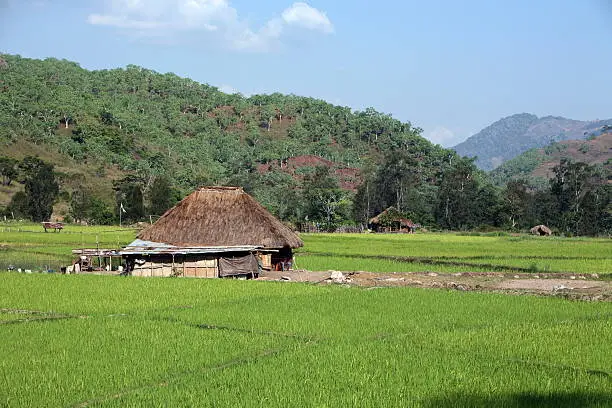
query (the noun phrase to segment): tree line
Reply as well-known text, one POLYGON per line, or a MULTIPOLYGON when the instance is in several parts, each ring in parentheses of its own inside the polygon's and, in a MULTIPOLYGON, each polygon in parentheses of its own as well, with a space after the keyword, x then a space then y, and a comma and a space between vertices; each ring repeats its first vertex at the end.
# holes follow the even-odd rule
MULTIPOLYGON (((303 224, 316 225, 320 230, 333 231, 344 225, 367 228, 368 219, 393 206, 395 212, 431 228, 450 230, 497 229, 520 231, 543 223, 565 235, 612 235, 612 187, 609 182, 610 176, 600 167, 564 159, 555 167, 547 188, 534 191, 525 180, 513 180, 502 188, 495 186, 486 174, 475 166, 473 159, 457 158, 434 180, 422 178, 417 161, 406 154, 395 153, 383 159, 379 165, 365 169, 363 182, 355 193, 341 189, 328 167, 317 167, 301 181, 277 170, 247 178, 232 184, 242 186, 280 219, 299 228, 303 224)), ((97 224, 115 224, 121 218, 127 223, 149 220, 150 215, 161 215, 183 197, 166 176, 156 177, 145 194, 143 180, 131 174, 113 183, 114 203, 111 207, 83 187, 63 196, 69 203, 68 220, 97 224)), ((53 210, 53 204, 60 199, 60 187, 51 165, 35 157, 26 157, 22 161, 0 156, 0 173, 3 185, 22 184, 24 189, 14 194, 9 205, 0 211, 6 216, 41 221, 48 220, 53 210)))

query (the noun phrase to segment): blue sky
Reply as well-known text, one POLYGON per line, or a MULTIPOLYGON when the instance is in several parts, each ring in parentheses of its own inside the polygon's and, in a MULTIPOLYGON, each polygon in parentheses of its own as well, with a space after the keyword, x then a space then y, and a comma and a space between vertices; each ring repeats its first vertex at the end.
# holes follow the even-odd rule
POLYGON ((454 145, 502 117, 523 112, 585 120, 612 118, 612 0, 553 0, 379 1, 351 0, 294 2, 290 0, 268 0, 263 2, 229 0, 0 0, 0 51, 35 58, 56 57, 75 61, 87 69, 114 68, 134 64, 161 72, 171 72, 227 90, 248 94, 280 92, 314 97, 360 110, 370 106, 424 129, 423 136, 448 147, 454 145))

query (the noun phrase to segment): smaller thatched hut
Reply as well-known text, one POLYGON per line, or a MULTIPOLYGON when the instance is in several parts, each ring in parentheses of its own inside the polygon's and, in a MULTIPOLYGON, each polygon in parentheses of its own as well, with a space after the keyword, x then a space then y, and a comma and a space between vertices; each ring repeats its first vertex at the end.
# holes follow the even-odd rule
POLYGON ((375 232, 395 232, 414 233, 416 229, 421 227, 420 225, 415 223, 411 220, 406 218, 394 207, 389 207, 379 214, 369 220, 368 227, 375 232))
POLYGON ((552 234, 552 230, 546 226, 544 225, 537 225, 530 229, 531 234, 535 235, 544 236, 551 236, 552 234))
POLYGON ((293 255, 292 250, 303 245, 302 240, 239 187, 204 187, 195 191, 165 213, 153 224, 138 234, 137 239, 121 251, 126 263, 126 274, 143 276, 179 276, 200 277, 255 276, 263 269, 288 269, 292 266, 293 255))

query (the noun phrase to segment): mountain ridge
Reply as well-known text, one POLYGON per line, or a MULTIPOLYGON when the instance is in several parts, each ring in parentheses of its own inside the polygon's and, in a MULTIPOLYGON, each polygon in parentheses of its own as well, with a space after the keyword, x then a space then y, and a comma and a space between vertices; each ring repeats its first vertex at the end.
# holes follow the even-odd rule
POLYGON ((585 139, 591 136, 596 136, 604 131, 605 127, 612 125, 612 119, 583 121, 557 116, 549 115, 541 117, 528 113, 521 113, 505 117, 491 124, 463 142, 452 147, 459 155, 473 157, 477 157, 475 162, 478 167, 487 171, 493 170, 504 162, 523 153, 529 149, 545 147, 551 143, 572 139, 585 139))

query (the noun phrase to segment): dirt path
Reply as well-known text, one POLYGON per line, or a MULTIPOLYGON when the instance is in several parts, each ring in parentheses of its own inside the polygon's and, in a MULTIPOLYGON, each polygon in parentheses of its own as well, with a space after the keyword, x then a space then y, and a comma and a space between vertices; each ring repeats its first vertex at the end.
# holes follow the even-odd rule
POLYGON ((408 273, 404 272, 390 273, 319 271, 297 270, 280 272, 272 271, 260 275, 259 280, 282 280, 294 282, 308 282, 322 284, 345 284, 366 287, 379 287, 402 286, 449 289, 464 291, 487 291, 514 294, 532 294, 563 297, 580 300, 601 301, 612 301, 612 281, 600 280, 596 274, 561 274, 549 273, 536 275, 532 274, 508 274, 496 272, 486 273, 458 273, 450 274, 428 273, 408 273))

